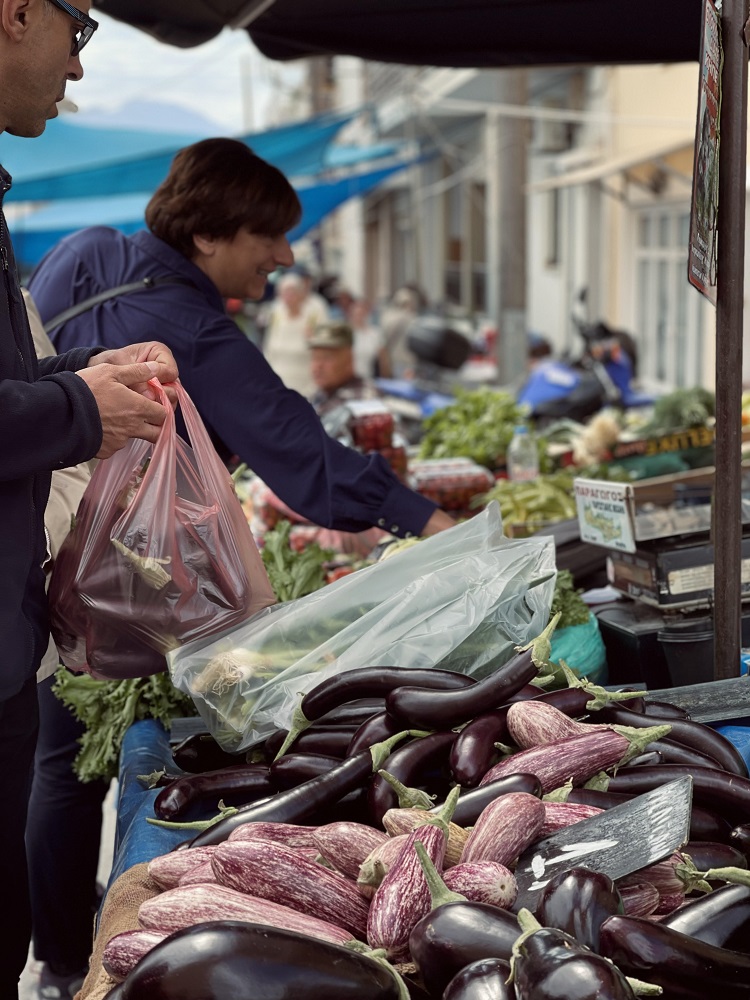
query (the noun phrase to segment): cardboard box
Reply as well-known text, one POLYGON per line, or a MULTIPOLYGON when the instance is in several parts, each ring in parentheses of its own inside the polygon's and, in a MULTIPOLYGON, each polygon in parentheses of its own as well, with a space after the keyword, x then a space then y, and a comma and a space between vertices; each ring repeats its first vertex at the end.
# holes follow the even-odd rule
MULTIPOLYGON (((707 541, 697 543, 684 541, 666 546, 647 548, 643 547, 633 552, 615 551, 607 557, 607 577, 612 586, 631 597, 663 609, 672 609, 709 606, 713 603, 714 581, 714 547, 707 541)), ((741 592, 743 601, 750 598, 750 536, 742 539, 741 592)))
MULTIPOLYGON (((713 466, 679 474, 625 483, 579 478, 573 480, 581 538, 589 543, 624 552, 634 553, 643 543, 660 539, 678 538, 710 533, 712 514, 712 492, 715 475, 713 466)), ((750 525, 750 498, 742 498, 742 521, 750 525)), ((750 467, 745 470, 746 488, 750 486, 750 467)))

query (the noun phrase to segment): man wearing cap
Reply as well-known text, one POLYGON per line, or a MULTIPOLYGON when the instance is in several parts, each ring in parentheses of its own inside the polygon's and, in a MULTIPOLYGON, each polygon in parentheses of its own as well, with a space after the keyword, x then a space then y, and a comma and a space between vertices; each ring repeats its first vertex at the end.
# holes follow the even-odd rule
POLYGON ((323 416, 348 401, 375 398, 379 395, 373 383, 355 374, 352 327, 342 322, 330 322, 318 325, 308 341, 311 373, 316 389, 311 401, 319 416, 323 416))

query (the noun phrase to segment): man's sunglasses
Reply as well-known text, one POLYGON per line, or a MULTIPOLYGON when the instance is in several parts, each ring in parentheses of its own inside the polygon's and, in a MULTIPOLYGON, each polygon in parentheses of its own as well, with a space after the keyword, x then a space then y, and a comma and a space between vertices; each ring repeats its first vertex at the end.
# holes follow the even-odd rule
POLYGON ((68 3, 64 0, 48 0, 54 5, 66 13, 76 22, 81 26, 74 37, 71 52, 71 56, 77 56, 83 48, 88 42, 100 24, 97 21, 68 3))

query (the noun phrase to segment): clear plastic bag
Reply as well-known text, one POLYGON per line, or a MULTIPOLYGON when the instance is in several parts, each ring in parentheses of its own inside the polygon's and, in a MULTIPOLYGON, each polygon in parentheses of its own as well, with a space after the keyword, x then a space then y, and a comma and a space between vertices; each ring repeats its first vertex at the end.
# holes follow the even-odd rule
POLYGON ((99 463, 81 501, 72 530, 57 556, 49 590, 52 632, 64 663, 72 669, 87 670, 103 678, 142 677, 166 669, 165 654, 179 644, 234 626, 276 601, 229 474, 215 451, 197 411, 179 383, 175 386, 192 447, 177 436, 172 408, 160 384, 151 382, 168 414, 155 445, 135 439, 109 459, 99 463))
POLYGON ((539 634, 547 624, 556 575, 554 542, 549 536, 510 541, 504 536, 497 502, 476 517, 346 577, 306 597, 270 608, 222 636, 194 641, 169 653, 168 661, 174 684, 193 698, 212 735, 224 748, 238 752, 265 738, 276 728, 287 728, 301 695, 328 676, 353 668, 382 665, 451 669, 481 678, 508 660, 516 647, 539 634))

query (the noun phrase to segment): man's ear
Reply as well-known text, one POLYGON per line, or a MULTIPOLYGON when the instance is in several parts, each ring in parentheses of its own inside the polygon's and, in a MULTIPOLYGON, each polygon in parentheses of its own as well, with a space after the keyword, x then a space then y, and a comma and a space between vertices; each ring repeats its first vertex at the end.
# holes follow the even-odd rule
POLYGON ((29 10, 35 3, 40 7, 44 0, 0 0, 0 27, 5 35, 14 41, 21 41, 28 27, 28 16, 29 10))
POLYGON ((213 256, 216 250, 217 242, 215 237, 202 234, 193 234, 193 242, 196 249, 199 253, 205 256, 213 256))

